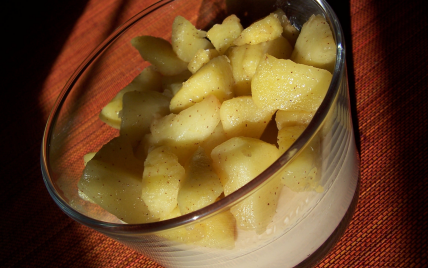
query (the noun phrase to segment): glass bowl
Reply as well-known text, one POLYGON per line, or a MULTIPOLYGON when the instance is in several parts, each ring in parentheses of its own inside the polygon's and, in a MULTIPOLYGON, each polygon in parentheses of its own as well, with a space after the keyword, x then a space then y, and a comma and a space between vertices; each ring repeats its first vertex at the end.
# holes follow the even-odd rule
POLYGON ((153 259, 160 264, 169 267, 289 267, 314 265, 328 252, 343 233, 352 216, 358 197, 359 159, 355 144, 350 109, 346 68, 344 36, 339 21, 330 6, 324 0, 262 1, 181 0, 175 1, 164 0, 156 3, 140 12, 120 27, 92 52, 70 78, 57 100, 48 120, 43 139, 41 154, 41 164, 44 181, 49 192, 55 203, 71 218, 120 242, 153 259), (79 197, 77 185, 84 168, 83 156, 89 152, 97 151, 107 142, 118 135, 118 130, 111 128, 99 120, 99 112, 113 97, 148 65, 130 44, 131 38, 141 35, 150 35, 170 40, 172 23, 177 14, 185 17, 199 29, 208 29, 216 23, 221 23, 226 16, 236 13, 244 26, 274 11, 277 7, 283 9, 292 23, 299 29, 312 14, 322 14, 330 25, 337 44, 337 57, 331 84, 324 100, 305 131, 281 157, 257 177, 233 193, 204 208, 179 217, 159 222, 140 224, 125 224, 98 206, 79 197), (259 234, 253 231, 236 231, 234 249, 218 249, 165 239, 165 234, 178 233, 183 230, 187 231, 236 205, 261 191, 269 182, 278 177, 305 147, 316 138, 320 140, 319 173, 322 191, 293 192, 284 186, 275 215, 265 231, 259 234))

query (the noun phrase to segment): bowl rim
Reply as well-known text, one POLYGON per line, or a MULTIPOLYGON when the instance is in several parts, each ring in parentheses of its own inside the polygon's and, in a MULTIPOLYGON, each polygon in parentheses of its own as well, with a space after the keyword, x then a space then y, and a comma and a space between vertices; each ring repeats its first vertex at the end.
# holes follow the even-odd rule
POLYGON ((125 224, 100 221, 87 216, 72 208, 56 191, 49 170, 49 155, 50 139, 52 135, 51 130, 54 126, 58 116, 58 112, 78 79, 90 64, 96 60, 103 52, 129 28, 145 16, 158 9, 174 1, 175 0, 160 0, 139 12, 119 27, 88 55, 71 76, 57 98, 51 111, 46 124, 41 145, 40 160, 43 179, 48 192, 57 205, 70 217, 82 224, 107 234, 147 234, 179 227, 217 214, 244 199, 270 180, 276 172, 293 159, 317 133, 321 127, 337 96, 343 77, 346 73, 346 66, 345 43, 343 31, 336 14, 325 0, 314 0, 327 15, 326 19, 330 26, 336 42, 336 62, 331 82, 325 97, 310 123, 296 141, 274 163, 252 180, 231 194, 205 207, 185 215, 170 219, 156 222, 136 224, 125 224))

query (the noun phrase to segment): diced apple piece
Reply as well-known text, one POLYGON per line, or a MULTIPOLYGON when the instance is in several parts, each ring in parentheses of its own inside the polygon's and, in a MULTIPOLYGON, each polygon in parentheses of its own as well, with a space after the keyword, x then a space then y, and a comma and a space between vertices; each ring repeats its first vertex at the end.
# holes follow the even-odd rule
POLYGON ((151 66, 148 66, 137 76, 133 80, 133 81, 121 90, 117 94, 101 111, 99 117, 102 121, 116 129, 120 128, 121 121, 120 112, 123 106, 123 95, 128 92, 133 91, 145 91, 150 90, 157 91, 161 91, 162 89, 161 79, 162 75, 158 72, 151 66))
POLYGON ((130 141, 132 146, 136 147, 145 134, 150 133, 150 126, 154 118, 164 116, 169 114, 169 103, 170 99, 158 92, 152 91, 138 92, 140 91, 135 91, 126 93, 123 98, 123 102, 122 119, 120 131, 120 135, 126 137, 130 141))
MULTIPOLYGON (((157 235, 166 239, 180 243, 196 245, 209 248, 226 249, 233 249, 235 244, 235 219, 229 211, 225 211, 202 221, 188 226, 175 228, 167 231, 158 232, 157 235)), ((181 216, 180 210, 176 207, 166 218, 160 219, 163 220, 174 218, 181 216)))
POLYGON ((173 49, 171 44, 167 41, 161 38, 150 36, 139 36, 132 39, 131 43, 139 52, 143 59, 151 63, 158 71, 164 75, 168 75, 170 76, 179 74, 187 69, 187 63, 178 58, 173 49))
POLYGON ((211 60, 219 55, 218 51, 214 49, 201 49, 196 52, 196 53, 192 60, 189 62, 188 66, 188 70, 193 74, 197 72, 200 68, 211 60))
MULTIPOLYGON (((242 137, 237 137, 229 139, 212 150, 211 154, 214 167, 223 185, 225 196, 229 195, 253 179, 273 163, 279 156, 279 151, 275 146, 254 138, 242 137)), ((256 192, 235 206, 231 208, 231 212, 235 217, 238 227, 245 230, 254 230, 258 233, 263 233, 275 213, 277 203, 282 186, 280 176, 271 181, 256 192)))
MULTIPOLYGON (((293 49, 288 40, 281 36, 273 40, 261 43, 263 50, 264 54, 268 54, 278 59, 289 59, 291 56, 293 49)), ((256 68, 254 68, 254 73, 256 70, 256 68)))
POLYGON ((310 66, 295 63, 290 60, 277 59, 267 54, 261 61, 252 80, 251 86, 254 103, 259 107, 268 110, 293 110, 316 111, 321 103, 329 87, 332 76, 330 72, 310 66))
POLYGON ((246 44, 250 44, 254 45, 259 43, 268 41, 273 40, 281 36, 283 29, 280 21, 279 20, 277 14, 272 13, 264 18, 260 20, 255 22, 248 27, 242 31, 238 38, 232 43, 237 46, 245 45, 246 44))
POLYGON ((233 249, 235 245, 235 220, 232 214, 228 211, 225 211, 214 216, 202 221, 200 224, 205 227, 205 231, 204 235, 202 239, 195 242, 197 245, 210 248, 225 249, 233 249))
MULTIPOLYGON (((292 190, 297 192, 314 190, 318 190, 320 178, 318 171, 320 163, 319 157, 320 153, 319 151, 320 143, 318 136, 315 136, 308 146, 286 166, 282 174, 282 183, 292 190)), ((278 134, 278 143, 280 152, 283 153, 288 149, 303 132, 307 126, 301 125, 297 125, 290 127, 286 127, 280 130, 278 134)))
POLYGON ((177 155, 176 157, 167 146, 162 146, 150 151, 144 163, 144 170, 142 178, 142 192, 141 196, 152 214, 159 218, 163 218, 172 212, 177 205, 177 198, 179 189, 184 178, 185 172, 184 167, 179 164, 177 155))
POLYGON ((224 54, 227 49, 231 46, 236 38, 240 35, 243 30, 240 20, 236 15, 231 15, 223 20, 222 24, 216 24, 207 32, 207 36, 217 50, 220 54, 224 54))
POLYGON ((283 187, 280 177, 275 177, 256 192, 238 204, 232 207, 230 211, 235 218, 238 228, 244 230, 255 230, 257 234, 261 234, 266 231, 267 226, 271 223, 272 219, 275 214, 280 194, 283 187))
POLYGON ((150 213, 147 206, 141 197, 142 185, 141 179, 143 172, 143 163, 138 160, 134 157, 131 145, 128 140, 121 137, 118 137, 113 139, 101 148, 92 159, 88 163, 85 168, 82 176, 78 183, 78 188, 88 197, 97 204, 123 221, 127 223, 144 223, 156 221, 157 217, 150 213))
POLYGON ((83 158, 84 160, 84 165, 86 166, 89 161, 95 156, 96 152, 91 152, 86 154, 85 154, 83 158))
POLYGON ((231 66, 227 57, 225 56, 220 56, 213 59, 201 68, 185 82, 184 82, 182 87, 172 99, 170 105, 170 112, 177 113, 201 101, 209 95, 213 95, 217 97, 220 102, 222 102, 233 97, 232 87, 234 83, 231 66))
POLYGON ((183 84, 187 79, 191 77, 192 73, 188 70, 186 70, 181 73, 173 76, 163 76, 162 79, 162 86, 164 90, 169 90, 172 92, 172 96, 174 96, 181 88, 183 84))
MULTIPOLYGON (((251 95, 251 77, 245 72, 244 65, 246 52, 254 46, 248 45, 244 45, 242 46, 232 47, 227 51, 227 55, 230 60, 232 71, 234 81, 233 90, 235 96, 251 95)), ((259 53, 258 49, 253 53, 259 53)), ((255 55, 250 52, 249 55, 255 55)), ((257 47, 257 45, 253 47, 257 47)))
POLYGON ((171 146, 176 146, 183 147, 191 145, 197 145, 207 139, 214 130, 220 121, 220 109, 221 103, 215 96, 209 95, 202 101, 182 111, 178 115, 174 114, 171 114, 154 121, 151 126, 151 132, 156 142, 160 144, 165 144, 171 146))
MULTIPOLYGON (((172 144, 166 141, 160 141, 153 137, 151 133, 145 135, 135 150, 135 157, 140 160, 145 161, 146 158, 149 152, 158 147, 162 146, 166 144, 172 144)), ((179 163, 184 167, 189 161, 191 157, 198 147, 198 144, 187 144, 183 145, 178 144, 170 146, 170 151, 175 154, 178 158, 179 163)))
POLYGON ((298 125, 296 126, 283 128, 279 130, 277 142, 278 142, 279 148, 280 153, 283 154, 297 139, 303 132, 306 128, 306 126, 302 125, 298 125))
POLYGON ((206 39, 206 32, 201 30, 196 29, 194 25, 183 17, 181 16, 177 16, 174 21, 172 27, 172 35, 171 40, 172 46, 174 51, 181 60, 185 62, 190 62, 196 53, 200 49, 207 49, 214 48, 212 44, 206 39))
POLYGON ((200 146, 204 148, 205 152, 210 155, 212 150, 213 149, 217 146, 224 142, 228 139, 222 125, 221 120, 213 132, 200 146))
POLYGON ((277 14, 283 28, 283 31, 282 36, 288 40, 291 46, 295 47, 294 46, 299 35, 299 30, 291 24, 283 10, 279 9, 278 9, 273 13, 277 14))
MULTIPOLYGON (((190 244, 200 240, 206 235, 206 227, 200 223, 197 223, 190 226, 182 227, 171 229, 165 231, 157 232, 157 235, 166 239, 180 243, 190 244)), ((161 221, 178 217, 182 215, 178 207, 176 207, 172 212, 163 218, 160 219, 161 221)))
POLYGON ((251 79, 256 71, 260 61, 266 53, 276 58, 281 59, 286 59, 290 58, 292 52, 292 48, 286 39, 281 36, 273 40, 257 44, 258 45, 246 45, 238 47, 232 49, 245 49, 244 57, 242 60, 242 67, 246 76, 251 79))
POLYGON ((243 136, 255 138, 259 139, 270 121, 275 111, 268 110, 264 110, 256 106, 253 101, 251 96, 242 96, 224 101, 220 109, 220 116, 223 128, 228 138, 243 136))
POLYGON ((161 146, 157 144, 151 133, 150 133, 143 136, 139 144, 135 150, 134 154, 136 158, 143 162, 146 160, 148 153, 157 147, 161 146))
POLYGON ((219 176, 224 188, 225 197, 238 189, 257 176, 276 160, 279 156, 279 151, 275 146, 254 138, 244 137, 234 137, 214 148, 210 155, 213 160, 214 168, 219 176))
POLYGON ((182 214, 187 214, 211 204, 218 198, 223 191, 223 187, 218 176, 213 169, 212 165, 212 161, 210 157, 206 155, 203 148, 200 146, 194 154, 189 164, 186 168, 186 175, 178 194, 178 205, 182 214))
POLYGON ((310 111, 288 111, 278 110, 276 114, 275 121, 276 121, 277 129, 280 130, 285 127, 289 127, 299 125, 307 126, 309 124, 313 117, 314 113, 313 111, 309 112, 310 111))
POLYGON ((260 61, 266 53, 277 58, 286 59, 290 58, 293 49, 286 39, 281 36, 273 40, 257 44, 258 45, 247 45, 232 47, 227 54, 231 62, 233 75, 235 82, 234 89, 235 95, 239 96, 246 95, 251 95, 251 80, 256 71, 260 61))
POLYGON ((330 27, 323 16, 319 15, 312 15, 306 23, 302 27, 301 32, 296 41, 295 47, 291 58, 294 62, 309 65, 327 70, 331 73, 333 73, 336 60, 336 44, 330 27))

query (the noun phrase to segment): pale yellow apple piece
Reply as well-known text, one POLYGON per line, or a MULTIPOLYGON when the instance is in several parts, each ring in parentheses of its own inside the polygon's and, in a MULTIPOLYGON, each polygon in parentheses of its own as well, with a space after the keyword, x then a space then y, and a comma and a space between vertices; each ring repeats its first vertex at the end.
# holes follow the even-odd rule
POLYGON ((233 49, 238 49, 242 47, 246 49, 246 51, 242 63, 244 71, 247 77, 252 78, 261 60, 266 53, 278 59, 289 59, 292 52, 292 48, 286 39, 281 36, 270 41, 260 43, 256 45, 246 45, 239 47, 233 49))
POLYGON ((243 136, 255 138, 259 139, 270 121, 275 111, 269 110, 264 110, 256 106, 253 101, 251 96, 240 96, 223 102, 220 111, 220 116, 222 125, 227 137, 229 138, 243 136))
POLYGON ((310 66, 295 63, 290 60, 277 59, 267 54, 261 61, 252 80, 251 86, 254 103, 259 107, 268 110, 293 110, 316 111, 323 100, 326 93, 329 87, 332 76, 330 72, 310 66))
POLYGON ((184 82, 182 87, 171 100, 170 107, 171 112, 177 113, 201 101, 209 95, 213 95, 217 97, 220 102, 222 102, 233 97, 232 87, 234 83, 231 66, 227 57, 225 56, 220 56, 211 60, 202 67, 185 82, 184 82))
POLYGON ((294 62, 309 65, 327 70, 331 73, 333 73, 336 60, 336 44, 330 27, 323 16, 319 15, 312 15, 306 23, 302 27, 301 32, 296 41, 295 47, 291 58, 294 62))
POLYGON ((133 147, 137 146, 144 135, 150 132, 150 126, 154 118, 164 116, 169 114, 169 103, 170 99, 158 92, 152 91, 146 91, 144 92, 136 91, 126 93, 123 97, 123 109, 121 115, 122 120, 121 122, 120 135, 128 139, 133 147))
POLYGON ((141 140, 139 144, 135 150, 134 154, 136 158, 143 162, 146 160, 148 153, 157 147, 160 147, 160 145, 158 145, 154 139, 152 134, 151 133, 147 133, 149 134, 144 135, 141 140))
POLYGON ((275 177, 256 192, 242 201, 242 202, 232 207, 230 211, 235 218, 236 222, 238 228, 244 230, 255 230, 257 234, 261 234, 266 231, 267 226, 271 223, 272 219, 276 212, 279 198, 283 185, 281 182, 281 177, 275 177))
POLYGON ((172 47, 174 51, 181 60, 185 62, 190 62, 196 53, 200 49, 207 49, 214 48, 212 44, 206 39, 206 32, 201 30, 196 29, 194 25, 183 17, 178 15, 174 20, 172 27, 172 34, 171 41, 172 47))
POLYGON ((155 91, 161 91, 162 89, 161 79, 162 75, 158 72, 157 72, 153 66, 148 66, 137 76, 133 80, 133 81, 121 90, 117 94, 101 111, 99 117, 102 121, 116 129, 120 129, 121 120, 120 113, 122 109, 123 105, 123 95, 128 92, 133 91, 146 91, 150 90, 155 91))
POLYGON ((211 154, 212 149, 224 142, 228 139, 222 125, 221 120, 219 123, 212 133, 200 146, 204 148, 205 152, 209 155, 211 154))
POLYGON ((142 183, 141 179, 143 172, 143 163, 134 157, 131 145, 128 140, 121 137, 116 137, 103 146, 87 164, 85 168, 82 176, 78 183, 78 189, 94 202, 121 220, 127 223, 143 223, 156 221, 159 218, 150 213, 146 203, 141 199, 142 183))
POLYGON ((231 15, 223 20, 222 24, 216 24, 207 32, 207 36, 217 50, 220 54, 224 54, 229 47, 233 45, 234 40, 240 35, 243 30, 240 20, 236 15, 231 15))
POLYGON ((243 30, 239 36, 235 40, 233 43, 234 45, 239 46, 247 44, 251 44, 254 45, 259 43, 268 41, 273 40, 281 36, 283 29, 280 21, 279 20, 277 14, 272 13, 264 18, 260 20, 255 22, 248 27, 243 30))
MULTIPOLYGON (((200 223, 196 223, 189 226, 173 228, 174 229, 169 229, 165 231, 157 232, 156 235, 174 242, 182 243, 187 244, 191 244, 202 239, 206 234, 206 227, 200 223)), ((161 221, 170 219, 178 217, 182 215, 178 207, 176 207, 173 211, 164 217, 160 219, 161 221)))
POLYGON ((177 156, 171 152, 170 148, 166 146, 161 146, 149 152, 144 163, 144 171, 142 177, 142 192, 141 196, 152 214, 159 218, 163 218, 170 214, 177 205, 177 198, 179 189, 184 178, 185 172, 184 167, 179 164, 177 156))
POLYGON ((310 122, 312 119, 315 112, 313 111, 288 111, 278 110, 276 114, 275 119, 278 131, 285 127, 287 127, 299 125, 307 126, 310 122))
POLYGON ((154 136, 150 133, 144 136, 139 144, 135 150, 135 157, 144 162, 149 152, 158 147, 169 144, 170 151, 178 157, 178 161, 183 167, 186 166, 193 154, 199 146, 196 144, 191 144, 179 145, 181 144, 172 145, 167 141, 159 141, 153 137, 154 136))
POLYGON ((277 141, 278 143, 280 153, 283 154, 297 139, 303 132, 306 128, 306 126, 304 125, 297 125, 290 127, 286 127, 279 130, 278 135, 277 141))
POLYGON ((283 31, 282 36, 288 40, 291 46, 295 47, 294 46, 299 35, 299 30, 294 26, 291 23, 282 9, 278 9, 273 13, 277 14, 283 28, 283 31))
MULTIPOLYGON (((268 54, 278 59, 289 59, 291 56, 293 49, 291 45, 287 39, 281 36, 277 38, 270 41, 265 42, 261 43, 263 50, 264 54, 268 54)), ((256 68, 253 67, 252 70, 256 71, 256 68)))
POLYGON ((131 43, 139 52, 143 59, 151 63, 161 74, 170 76, 179 74, 187 69, 187 63, 178 58, 173 49, 171 44, 167 41, 161 38, 150 36, 139 36, 132 39, 131 43))
POLYGON ((220 110, 221 102, 213 95, 208 95, 204 100, 182 111, 178 114, 170 114, 153 122, 151 126, 151 132, 156 142, 160 144, 165 144, 171 146, 185 147, 191 145, 197 145, 207 139, 214 130, 220 121, 220 110))
POLYGON ((229 211, 225 211, 207 219, 202 221, 200 224, 205 227, 205 231, 204 235, 202 239, 195 242, 195 244, 201 246, 209 248, 225 249, 229 250, 235 248, 235 231, 236 225, 234 217, 229 211))
POLYGON ((218 176, 213 169, 212 164, 212 159, 207 155, 202 147, 199 147, 193 155, 189 163, 186 167, 186 175, 178 194, 178 205, 180 212, 184 215, 214 203, 223 191, 223 187, 218 176))
POLYGON ((279 156, 279 152, 275 145, 269 144, 258 139, 247 137, 234 137, 214 148, 211 153, 211 156, 215 170, 219 176, 224 188, 225 197, 238 189, 257 176, 275 161, 279 156))
MULTIPOLYGON (((230 139, 213 149, 211 153, 211 157, 213 161, 214 168, 219 176, 223 185, 225 197, 229 195, 249 182, 272 164, 280 156, 277 147, 257 139, 245 137, 236 137, 230 139)), ((246 230, 254 230, 258 233, 263 233, 274 215, 282 185, 279 176, 263 186, 260 190, 248 197, 242 202, 231 208, 231 212, 234 216, 236 220, 238 228, 246 230)))
MULTIPOLYGON (((235 244, 235 220, 233 216, 229 211, 225 211, 209 218, 193 224, 184 227, 180 227, 165 231, 158 232, 157 235, 173 242, 199 246, 208 248, 227 249, 233 249, 235 244)), ((177 207, 166 217, 160 220, 171 219, 182 215, 177 207)))
MULTIPOLYGON (((320 176, 319 172, 320 168, 320 142, 318 136, 315 136, 311 142, 304 148, 302 152, 293 159, 291 161, 282 172, 282 183, 292 190, 297 192, 323 189, 319 186, 320 176)), ((280 152, 283 153, 288 149, 303 132, 307 126, 301 125, 297 125, 290 127, 285 127, 278 132, 278 143, 280 152)))
POLYGON ((260 61, 266 53, 277 58, 286 59, 290 58, 293 49, 286 39, 281 36, 273 40, 257 44, 258 45, 246 45, 234 47, 228 50, 227 54, 231 62, 233 75, 235 82, 234 89, 235 95, 239 96, 246 95, 251 95, 251 80, 256 71, 260 61))
POLYGON ((84 165, 86 166, 89 161, 95 156, 96 152, 91 152, 86 154, 85 154, 83 158, 84 160, 84 165))
POLYGON ((174 76, 163 76, 162 79, 162 86, 164 90, 169 90, 173 93, 172 94, 171 98, 180 90, 183 84, 192 74, 189 70, 186 70, 174 76))
POLYGON ((219 55, 218 51, 214 49, 199 49, 196 53, 192 60, 189 62, 188 66, 188 70, 193 74, 197 72, 200 68, 211 60, 219 55))
POLYGON ((251 95, 251 77, 245 72, 244 65, 245 56, 248 50, 250 55, 259 54, 258 46, 256 45, 254 46, 256 49, 252 49, 253 46, 250 45, 244 45, 242 46, 232 47, 227 51, 227 55, 230 60, 231 65, 232 69, 232 73, 234 81, 233 88, 234 95, 237 96, 251 95), (252 52, 251 50, 256 50, 252 52))

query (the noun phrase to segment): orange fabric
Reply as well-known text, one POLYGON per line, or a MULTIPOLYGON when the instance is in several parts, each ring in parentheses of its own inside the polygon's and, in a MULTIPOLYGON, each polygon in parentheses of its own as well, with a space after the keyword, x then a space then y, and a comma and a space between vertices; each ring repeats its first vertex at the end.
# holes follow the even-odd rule
MULTIPOLYGON (((427 120, 425 102, 428 98, 428 65, 426 4, 422 1, 351 0, 348 4, 332 1, 347 31, 351 91, 358 141, 361 153, 361 186, 358 206, 349 227, 339 242, 316 267, 428 267, 427 254, 427 203, 427 145, 426 130, 427 120)), ((49 0, 38 4, 43 8, 38 12, 32 12, 39 6, 7 9, 11 14, 10 22, 17 13, 22 16, 26 28, 12 28, 11 34, 4 34, 9 50, 4 50, 5 68, 11 67, 2 80, 4 99, 2 104, 4 123, 1 129, 1 211, 3 218, 0 223, 1 237, 0 263, 5 267, 159 267, 155 262, 100 234, 71 220, 56 206, 45 189, 40 171, 39 153, 44 126, 55 99, 71 74, 96 45, 102 41, 108 34, 138 10, 156 1, 153 0, 133 1, 93 0, 59 4, 49 0)))

